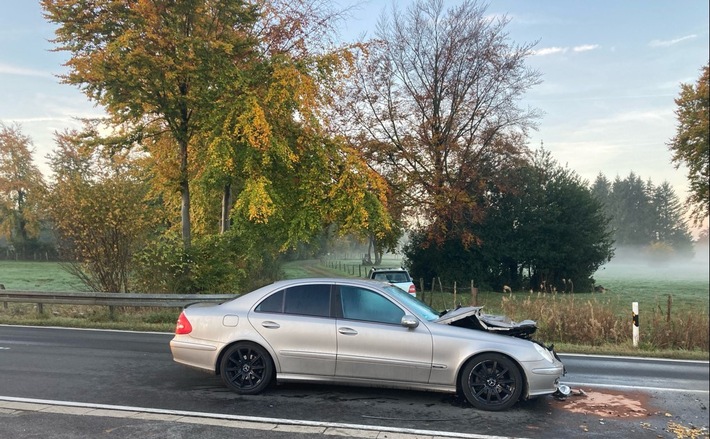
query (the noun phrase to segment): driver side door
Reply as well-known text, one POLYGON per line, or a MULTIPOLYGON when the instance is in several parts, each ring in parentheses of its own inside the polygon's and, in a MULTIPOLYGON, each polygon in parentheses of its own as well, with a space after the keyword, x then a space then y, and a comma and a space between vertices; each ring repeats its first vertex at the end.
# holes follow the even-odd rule
POLYGON ((362 287, 348 286, 339 286, 338 299, 342 308, 341 315, 336 322, 337 353, 335 376, 346 378, 359 378, 394 381, 425 383, 429 381, 432 363, 432 337, 425 325, 419 325, 415 328, 407 328, 400 323, 405 312, 401 307, 379 292, 362 287))

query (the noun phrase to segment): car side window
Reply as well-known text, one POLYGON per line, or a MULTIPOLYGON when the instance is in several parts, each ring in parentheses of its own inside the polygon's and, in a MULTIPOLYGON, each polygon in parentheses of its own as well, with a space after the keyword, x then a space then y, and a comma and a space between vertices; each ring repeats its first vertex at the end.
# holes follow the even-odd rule
POLYGON ((293 314, 315 316, 326 317, 330 317, 330 285, 325 284, 315 285, 303 285, 292 287, 287 289, 284 304, 284 312, 288 314, 293 314))
POLYGON ((258 312, 273 313, 283 313, 283 306, 284 290, 281 290, 265 298, 254 310, 258 312))
POLYGON ((283 313, 301 315, 330 317, 330 285, 325 284, 321 285, 301 285, 281 290, 267 297, 255 308, 255 312, 274 313, 283 313))
POLYGON ((373 291, 357 287, 345 286, 340 286, 340 294, 343 316, 346 319, 357 320, 380 323, 396 324, 400 324, 404 313, 400 308, 383 296, 373 291))

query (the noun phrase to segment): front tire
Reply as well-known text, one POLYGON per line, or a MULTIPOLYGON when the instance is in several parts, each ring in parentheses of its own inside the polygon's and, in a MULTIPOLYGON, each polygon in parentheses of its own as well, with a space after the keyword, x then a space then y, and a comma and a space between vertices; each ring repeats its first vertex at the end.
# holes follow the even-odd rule
POLYGON ((489 411, 501 411, 512 407, 520 398, 523 387, 523 381, 521 373, 515 363, 507 357, 493 353, 485 353, 477 356, 467 363, 463 370, 459 384, 467 400, 476 408, 489 411))
POLYGON ((268 353, 260 346, 253 343, 243 342, 231 346, 225 353, 221 361, 220 374, 223 381, 228 387, 238 393, 247 395, 261 393, 270 383, 273 376, 273 363, 268 353))

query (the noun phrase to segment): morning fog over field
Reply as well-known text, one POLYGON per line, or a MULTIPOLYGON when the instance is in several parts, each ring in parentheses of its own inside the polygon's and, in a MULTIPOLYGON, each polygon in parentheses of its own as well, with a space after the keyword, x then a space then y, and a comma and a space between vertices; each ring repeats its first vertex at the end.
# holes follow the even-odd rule
POLYGON ((614 257, 597 271, 594 276, 598 284, 603 285, 604 280, 623 278, 629 280, 647 281, 651 280, 668 281, 692 281, 703 282, 710 286, 710 271, 709 250, 707 246, 695 246, 693 257, 683 257, 653 258, 644 249, 622 248, 616 248, 614 257))

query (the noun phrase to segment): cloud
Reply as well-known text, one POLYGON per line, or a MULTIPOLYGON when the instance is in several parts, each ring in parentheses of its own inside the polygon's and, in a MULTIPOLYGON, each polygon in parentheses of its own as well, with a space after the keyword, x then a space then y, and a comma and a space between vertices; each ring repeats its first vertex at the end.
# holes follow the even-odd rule
POLYGON ((693 34, 670 40, 653 40, 647 44, 651 47, 669 47, 685 41, 697 38, 697 35, 693 34))
MULTIPOLYGON (((570 49, 567 47, 558 47, 554 47, 542 48, 533 52, 533 55, 540 56, 544 56, 567 53, 570 49)), ((600 48, 599 44, 586 44, 573 47, 571 50, 576 53, 586 52, 600 48)))
POLYGON ((26 76, 48 78, 55 78, 51 73, 45 71, 25 68, 0 63, 0 75, 9 75, 26 76))
POLYGON ((584 52, 594 50, 599 48, 600 46, 597 44, 587 44, 585 45, 575 46, 572 50, 575 52, 584 52))
POLYGON ((555 54, 564 53, 568 50, 567 48, 557 47, 551 47, 547 48, 543 48, 538 50, 533 51, 533 55, 540 56, 554 55, 555 54))

